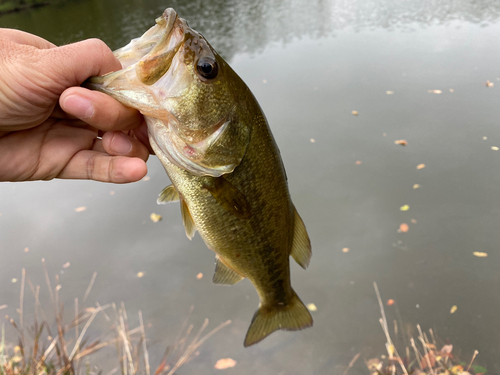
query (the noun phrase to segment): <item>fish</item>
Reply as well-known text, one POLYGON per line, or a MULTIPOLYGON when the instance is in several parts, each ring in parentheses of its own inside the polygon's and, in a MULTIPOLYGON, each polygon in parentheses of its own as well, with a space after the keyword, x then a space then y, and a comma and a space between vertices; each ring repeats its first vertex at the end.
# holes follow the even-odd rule
POLYGON ((290 273, 290 256, 304 269, 309 265, 311 254, 311 243, 304 223, 291 200, 286 173, 279 151, 261 107, 248 87, 200 33, 191 28, 172 8, 167 8, 148 31, 114 53, 123 66, 121 70, 90 79, 85 86, 105 93, 127 106, 138 109, 144 116, 147 123, 150 143, 172 182, 160 193, 157 202, 161 204, 179 201, 186 235, 191 240, 197 230, 205 243, 216 255, 213 284, 232 285, 245 278, 249 279, 258 293, 260 304, 252 319, 244 341, 245 347, 256 344, 277 330, 297 331, 313 325, 312 315, 291 286, 290 273))

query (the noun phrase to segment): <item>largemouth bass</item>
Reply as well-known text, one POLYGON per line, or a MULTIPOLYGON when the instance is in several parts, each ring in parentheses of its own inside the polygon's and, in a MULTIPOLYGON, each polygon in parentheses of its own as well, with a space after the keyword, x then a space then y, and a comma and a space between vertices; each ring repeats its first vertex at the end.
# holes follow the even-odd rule
POLYGON ((244 342, 245 347, 255 344, 277 330, 300 330, 313 325, 312 317, 291 286, 289 260, 290 255, 304 268, 308 266, 311 255, 311 245, 306 229, 290 198, 286 175, 279 151, 260 106, 246 85, 200 34, 188 26, 170 7, 156 21, 156 25, 124 47, 114 52, 124 69, 101 77, 93 77, 88 86, 108 94, 124 104, 137 109, 144 115, 147 122, 151 146, 163 165, 172 183, 159 194, 158 203, 180 201, 183 221, 187 236, 191 239, 197 230, 208 247, 216 253, 216 266, 213 283, 231 285, 247 277, 254 285, 260 298, 260 305, 253 318, 244 342))

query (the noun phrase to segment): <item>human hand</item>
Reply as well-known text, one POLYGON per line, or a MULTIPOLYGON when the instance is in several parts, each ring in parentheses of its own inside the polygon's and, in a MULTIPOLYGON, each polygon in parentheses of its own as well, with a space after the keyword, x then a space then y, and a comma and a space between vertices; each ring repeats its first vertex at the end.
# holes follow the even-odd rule
POLYGON ((88 179, 106 182, 123 183, 137 181, 147 174, 146 161, 149 155, 147 129, 142 115, 135 110, 124 106, 105 94, 77 87, 88 78, 121 69, 121 65, 103 41, 91 39, 60 47, 34 35, 11 29, 0 29, 0 181, 48 180, 53 178, 88 179))

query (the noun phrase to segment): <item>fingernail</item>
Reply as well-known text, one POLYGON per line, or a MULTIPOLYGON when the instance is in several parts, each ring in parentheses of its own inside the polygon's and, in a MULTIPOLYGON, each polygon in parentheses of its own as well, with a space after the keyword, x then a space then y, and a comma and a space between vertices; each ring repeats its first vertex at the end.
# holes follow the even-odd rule
POLYGON ((68 113, 76 117, 81 119, 85 119, 91 117, 94 113, 94 108, 91 102, 87 99, 83 97, 76 95, 71 95, 66 98, 64 102, 64 110, 68 113))
POLYGON ((131 142, 124 134, 120 132, 116 132, 113 137, 110 144, 110 148, 115 152, 118 154, 127 154, 131 151, 132 147, 132 143, 131 142))

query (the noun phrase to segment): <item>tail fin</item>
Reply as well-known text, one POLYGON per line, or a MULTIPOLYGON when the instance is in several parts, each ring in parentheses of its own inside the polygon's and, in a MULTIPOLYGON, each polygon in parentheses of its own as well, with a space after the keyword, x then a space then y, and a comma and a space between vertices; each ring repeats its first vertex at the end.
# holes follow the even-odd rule
POLYGON ((285 306, 276 305, 271 308, 262 306, 255 313, 245 338, 244 345, 246 347, 256 344, 275 331, 280 330, 294 331, 303 329, 313 326, 313 321, 312 316, 306 307, 293 290, 293 296, 289 304, 285 306))

